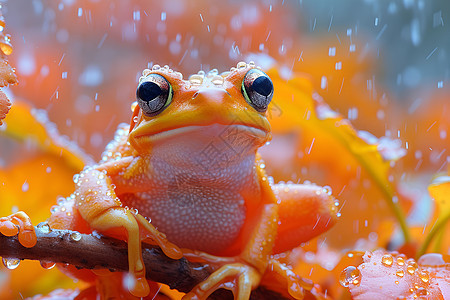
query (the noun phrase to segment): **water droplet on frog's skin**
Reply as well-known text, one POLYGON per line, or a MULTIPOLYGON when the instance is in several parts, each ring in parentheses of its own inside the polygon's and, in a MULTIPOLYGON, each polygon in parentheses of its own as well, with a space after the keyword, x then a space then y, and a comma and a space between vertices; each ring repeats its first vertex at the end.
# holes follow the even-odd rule
POLYGON ((56 264, 53 262, 41 261, 40 264, 44 269, 48 269, 48 270, 53 268, 56 264))
POLYGON ((57 204, 59 205, 63 205, 66 201, 66 198, 62 197, 59 197, 57 200, 57 204))
POLYGON ((50 233, 51 231, 51 229, 48 223, 46 222, 42 222, 38 224, 37 227, 42 233, 50 233))
POLYGON ((358 282, 360 282, 361 277, 361 273, 360 272, 356 267, 352 266, 347 266, 341 273, 339 279, 341 285, 345 287, 347 287, 356 280, 358 282))
POLYGON ((73 181, 74 183, 78 183, 78 181, 80 177, 80 175, 79 174, 75 174, 73 177, 73 181))
POLYGON ((13 50, 13 48, 11 44, 7 40, 5 36, 5 41, 0 41, 0 48, 2 52, 6 55, 8 55, 12 54, 13 50))
POLYGON ((133 113, 135 109, 138 104, 137 101, 134 101, 131 105, 131 110, 133 113))
POLYGON ((4 265, 7 269, 12 270, 16 269, 19 265, 20 263, 20 259, 12 258, 2 258, 2 261, 4 265))
POLYGON ((189 79, 188 79, 191 84, 196 85, 201 85, 203 82, 203 76, 198 74, 194 74, 190 76, 189 79))
POLYGON ((382 264, 386 266, 391 266, 393 262, 393 258, 392 255, 388 254, 384 255, 383 255, 381 259, 382 264))
POLYGON ((74 232, 70 234, 70 239, 73 241, 77 242, 81 240, 82 239, 82 235, 78 232, 74 232))
POLYGON ((399 266, 403 266, 405 263, 403 258, 402 257, 398 257, 397 259, 397 263, 399 266))
POLYGON ((51 213, 55 213, 59 211, 59 206, 57 205, 55 205, 51 207, 50 211, 51 213))
POLYGON ((161 69, 160 65, 155 64, 154 66, 153 64, 152 70, 157 70, 161 69))
POLYGON ((222 85, 224 82, 224 78, 221 76, 218 75, 214 76, 211 80, 211 82, 215 85, 222 85))
POLYGON ((242 61, 237 63, 237 67, 238 69, 242 69, 247 67, 247 63, 242 61))
POLYGON ((211 70, 207 73, 207 77, 213 77, 218 75, 218 71, 217 69, 213 69, 211 70))
POLYGON ((328 195, 331 195, 332 193, 332 188, 329 186, 325 186, 322 188, 324 193, 328 195))

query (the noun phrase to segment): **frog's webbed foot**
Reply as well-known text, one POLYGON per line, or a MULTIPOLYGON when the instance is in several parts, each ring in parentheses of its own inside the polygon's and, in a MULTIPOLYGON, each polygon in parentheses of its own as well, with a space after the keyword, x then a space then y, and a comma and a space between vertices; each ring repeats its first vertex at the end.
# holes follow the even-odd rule
POLYGON ((6 236, 13 236, 18 234, 18 238, 21 245, 28 248, 32 247, 36 244, 37 240, 35 230, 32 224, 30 219, 26 213, 20 211, 7 217, 0 218, 0 233, 6 236))
POLYGON ((148 238, 144 240, 146 242, 150 244, 157 245, 161 248, 165 255, 173 259, 182 259, 183 254, 180 248, 174 244, 168 241, 166 235, 160 232, 147 220, 140 214, 136 214, 135 217, 140 226, 141 226, 146 230, 148 238))
POLYGON ((249 299, 252 289, 258 286, 261 279, 261 275, 254 267, 241 263, 225 264, 212 274, 204 281, 199 284, 190 292, 183 297, 183 300, 206 299, 211 294, 217 290, 223 288, 233 291, 234 299, 245 300, 249 299))

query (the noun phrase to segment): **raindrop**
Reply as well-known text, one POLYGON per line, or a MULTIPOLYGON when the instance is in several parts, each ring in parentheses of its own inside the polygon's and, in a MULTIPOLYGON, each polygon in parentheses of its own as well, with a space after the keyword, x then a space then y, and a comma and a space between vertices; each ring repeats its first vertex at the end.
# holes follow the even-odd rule
POLYGON ((29 188, 29 184, 25 181, 22 186, 22 192, 27 192, 29 188))
POLYGON ((418 274, 420 279, 425 283, 427 283, 429 280, 429 276, 427 272, 425 271, 423 271, 418 274))
POLYGON ((70 234, 70 239, 73 241, 77 242, 81 240, 82 236, 79 232, 74 232, 70 234))
POLYGON ((398 270, 396 273, 397 276, 401 278, 404 276, 404 271, 402 270, 398 270))
POLYGON ((382 264, 387 266, 391 266, 393 262, 393 258, 392 255, 388 254, 384 255, 383 255, 381 259, 382 264))
POLYGON ((75 174, 73 177, 73 181, 74 183, 78 183, 79 179, 79 174, 75 174))
POLYGON ((361 278, 361 276, 360 272, 356 267, 352 266, 347 266, 341 273, 339 279, 341 285, 345 287, 347 287, 355 281, 359 283, 361 278))
POLYGON ((331 56, 335 56, 336 54, 336 47, 330 47, 329 50, 329 54, 327 55, 331 56))
POLYGON ((224 82, 224 78, 222 76, 218 75, 214 76, 211 80, 211 82, 215 85, 222 85, 224 82))
POLYGON ((237 67, 238 69, 242 69, 247 67, 247 63, 242 61, 237 63, 237 67))
POLYGON ((403 258, 402 257, 398 257, 397 259, 397 263, 399 266, 403 266, 405 263, 403 258))
MULTIPOLYGON (((327 185, 322 188, 322 192, 323 192, 329 196, 333 193, 333 192, 330 186, 327 185)), ((338 204, 339 206, 339 201, 338 204)))
POLYGON ((203 76, 198 74, 194 74, 190 76, 189 79, 188 79, 191 84, 196 85, 201 85, 203 82, 203 76))
POLYGON ((20 259, 12 258, 2 258, 2 261, 4 265, 7 269, 12 270, 16 269, 19 265, 20 263, 20 259))
POLYGON ((407 268, 407 272, 411 275, 413 275, 415 272, 415 270, 414 266, 410 265, 408 265, 407 268))
POLYGON ((38 224, 37 227, 42 233, 50 233, 51 231, 51 229, 47 222, 42 222, 38 224))
POLYGON ((52 269, 56 264, 53 262, 41 261, 40 264, 44 269, 52 269))

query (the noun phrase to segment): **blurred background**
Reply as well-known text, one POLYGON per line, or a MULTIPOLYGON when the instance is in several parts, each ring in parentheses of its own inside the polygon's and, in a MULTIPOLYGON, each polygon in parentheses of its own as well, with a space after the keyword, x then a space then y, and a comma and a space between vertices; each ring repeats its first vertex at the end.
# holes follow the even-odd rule
MULTIPOLYGON (((447 25, 450 8, 449 2, 444 0, 424 1, 407 0, 387 1, 301 1, 196 1, 188 3, 180 0, 162 1, 98 1, 92 0, 34 1, 16 0, 3 2, 3 12, 7 22, 6 31, 11 34, 14 51, 10 58, 12 65, 16 67, 20 85, 11 89, 12 93, 33 102, 35 106, 45 109, 61 131, 97 158, 118 123, 128 119, 129 105, 133 100, 137 79, 142 69, 155 63, 169 66, 184 73, 185 77, 200 70, 215 68, 224 71, 251 53, 264 53, 275 59, 280 69, 300 71, 311 74, 317 89, 333 107, 363 129, 371 127, 357 116, 357 101, 364 101, 366 91, 374 102, 397 101, 407 113, 413 114, 441 99, 448 88, 450 39, 447 25)), ((374 131, 377 136, 385 135, 385 129, 399 130, 400 125, 387 118, 390 112, 384 111, 373 117, 389 124, 374 131)))
MULTIPOLYGON (((291 76, 305 79, 330 107, 352 122, 354 127, 372 134, 363 133, 367 139, 386 137, 385 141, 398 140, 393 147, 386 147, 393 156, 401 157, 391 150, 399 146, 406 150, 406 155, 399 161, 390 163, 390 173, 386 174, 410 222, 420 240, 429 229, 428 223, 434 207, 426 188, 435 174, 446 170, 449 159, 450 133, 450 29, 450 2, 446 0, 341 1, 323 0, 198 1, 168 0, 161 1, 119 0, 102 1, 96 0, 11 0, 2 2, 2 10, 6 23, 4 32, 10 34, 14 51, 7 58, 15 69, 20 84, 4 89, 14 102, 24 101, 48 114, 48 120, 57 124, 51 127, 72 140, 97 162, 120 122, 129 122, 131 104, 135 99, 136 84, 143 70, 156 64, 165 65, 183 73, 186 79, 190 74, 217 68, 219 72, 226 71, 240 61, 253 59, 266 70, 276 69, 280 76, 273 77, 275 89, 274 102, 288 100, 277 98, 277 87, 282 87, 291 76)), ((334 192, 341 200, 342 217, 339 223, 313 247, 303 249, 307 254, 315 253, 327 277, 341 255, 326 252, 329 247, 343 251, 350 249, 395 248, 391 242, 401 243, 401 238, 396 239, 397 225, 381 190, 347 150, 338 149, 326 134, 317 135, 322 128, 288 128, 287 112, 279 111, 278 120, 271 120, 276 135, 269 149, 263 150, 268 172, 278 180, 301 182, 307 180, 332 187, 334 192)), ((38 222, 46 219, 58 196, 68 196, 73 190, 72 176, 82 167, 67 164, 56 152, 50 155, 25 138, 13 147, 9 137, 2 136, 0 143, 0 178, 5 181, 0 209, 2 217, 20 208, 33 213, 32 219, 38 222), (55 188, 47 188, 49 182, 58 182, 55 188)), ((28 281, 23 272, 0 272, 0 286, 10 284, 9 294, 0 294, 1 299, 17 299, 19 292, 25 295, 47 292, 62 285, 73 286, 72 280, 62 279, 61 273, 44 270, 37 264, 28 281), (24 280, 31 283, 28 287, 22 284, 24 280)), ((292 98, 311 100, 311 92, 292 90, 292 98)), ((303 274, 316 280, 312 267, 304 263, 303 274)), ((306 255, 299 260, 313 263, 311 256, 306 255)), ((32 128, 24 119, 24 132, 32 128)), ((11 125, 6 118, 2 130, 11 125)))

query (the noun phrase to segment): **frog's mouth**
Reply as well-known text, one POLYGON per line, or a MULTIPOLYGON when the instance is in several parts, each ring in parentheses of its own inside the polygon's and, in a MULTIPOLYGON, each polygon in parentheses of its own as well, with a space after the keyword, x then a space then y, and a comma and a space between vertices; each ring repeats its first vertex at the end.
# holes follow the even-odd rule
POLYGON ((271 137, 270 132, 260 128, 246 124, 237 123, 225 124, 227 125, 216 123, 204 125, 192 124, 180 127, 171 128, 167 128, 163 130, 155 130, 146 126, 139 126, 130 137, 130 142, 134 147, 144 151, 152 148, 162 143, 171 144, 175 147, 185 147, 194 149, 198 146, 199 149, 211 144, 215 147, 228 147, 238 151, 257 149, 266 143, 271 137))

